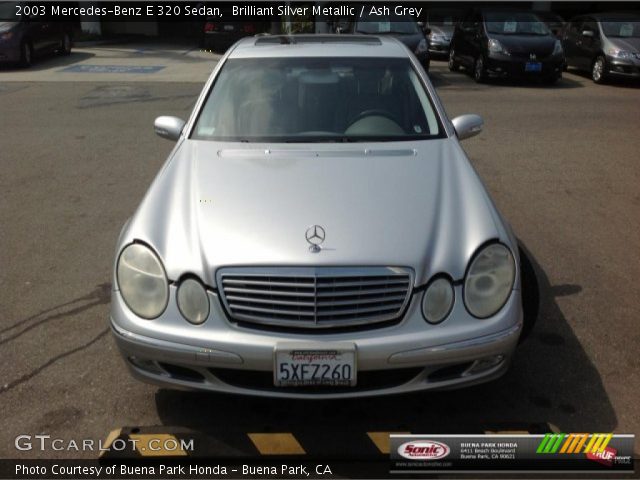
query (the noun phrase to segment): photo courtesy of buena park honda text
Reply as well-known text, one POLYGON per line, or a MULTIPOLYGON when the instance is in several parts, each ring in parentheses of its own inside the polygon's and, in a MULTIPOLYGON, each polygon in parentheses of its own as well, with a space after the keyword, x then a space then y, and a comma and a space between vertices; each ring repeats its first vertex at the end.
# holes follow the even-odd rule
POLYGON ((640 1, 505 0, 307 1, 0 0, 0 480, 441 478, 638 479, 640 407, 640 1))

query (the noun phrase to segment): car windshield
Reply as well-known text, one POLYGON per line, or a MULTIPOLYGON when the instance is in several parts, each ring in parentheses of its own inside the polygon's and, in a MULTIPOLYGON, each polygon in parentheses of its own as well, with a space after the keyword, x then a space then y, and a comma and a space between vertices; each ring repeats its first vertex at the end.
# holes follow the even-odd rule
POLYGON ((623 38, 630 37, 636 38, 640 37, 640 18, 627 21, 607 21, 601 22, 603 33, 608 37, 618 37, 623 38))
POLYGON ((17 11, 17 7, 19 5, 15 2, 0 2, 0 21, 18 21, 17 11))
POLYGON ((414 34, 419 33, 419 29, 414 18, 408 15, 397 15, 393 14, 385 15, 375 15, 365 11, 356 23, 355 31, 358 33, 373 34, 383 34, 387 33, 406 34, 414 34))
POLYGON ((442 137, 443 133, 428 93, 409 60, 405 58, 360 58, 288 57, 284 58, 264 58, 230 59, 225 62, 201 110, 192 135, 193 139, 250 142, 270 141, 277 142, 338 142, 361 141, 396 141, 442 137))
POLYGON ((535 14, 526 12, 495 12, 485 14, 485 21, 488 33, 504 35, 548 35, 551 33, 545 23, 541 21, 535 14))

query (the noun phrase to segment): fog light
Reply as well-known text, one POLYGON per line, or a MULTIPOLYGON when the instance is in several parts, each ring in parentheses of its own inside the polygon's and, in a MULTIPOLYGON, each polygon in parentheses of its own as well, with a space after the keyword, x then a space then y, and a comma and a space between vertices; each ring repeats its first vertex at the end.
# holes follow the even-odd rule
POLYGON ((142 359, 131 355, 128 359, 131 364, 139 369, 150 373, 157 374, 164 374, 163 370, 158 366, 156 362, 152 360, 142 359))
POLYGON ((479 373, 493 368, 497 366, 503 362, 505 358, 505 355, 500 354, 476 360, 466 373, 467 375, 479 373))

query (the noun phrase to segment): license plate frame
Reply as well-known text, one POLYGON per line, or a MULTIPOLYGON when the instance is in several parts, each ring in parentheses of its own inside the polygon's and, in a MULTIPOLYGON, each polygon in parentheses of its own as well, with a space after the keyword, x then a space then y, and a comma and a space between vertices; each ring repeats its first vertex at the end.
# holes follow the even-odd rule
POLYGON ((525 67, 525 72, 541 72, 542 70, 542 63, 540 62, 526 62, 525 67))
POLYGON ((355 387, 357 383, 357 350, 355 344, 351 343, 282 343, 275 346, 273 354, 273 378, 274 386, 286 388, 315 387, 355 387))

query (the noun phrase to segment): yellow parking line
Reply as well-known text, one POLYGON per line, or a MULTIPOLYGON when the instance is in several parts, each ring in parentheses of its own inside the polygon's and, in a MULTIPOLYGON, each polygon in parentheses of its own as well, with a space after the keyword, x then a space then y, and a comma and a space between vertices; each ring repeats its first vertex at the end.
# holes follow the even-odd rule
POLYGON ((411 432, 367 432, 367 434, 370 439, 375 445, 381 453, 385 454, 389 454, 390 450, 390 434, 407 435, 411 432))
POLYGON ((179 441, 174 435, 157 433, 158 434, 130 434, 129 438, 135 441, 135 449, 143 456, 187 456, 187 452, 183 450, 179 441))
POLYGON ((290 433, 248 433, 249 437, 258 450, 261 455, 304 455, 306 452, 294 436, 290 433))
POLYGON ((105 440, 104 444, 103 442, 102 450, 99 455, 101 457, 105 454, 110 447, 114 440, 118 438, 119 437, 121 433, 121 429, 115 429, 110 432, 105 440))

